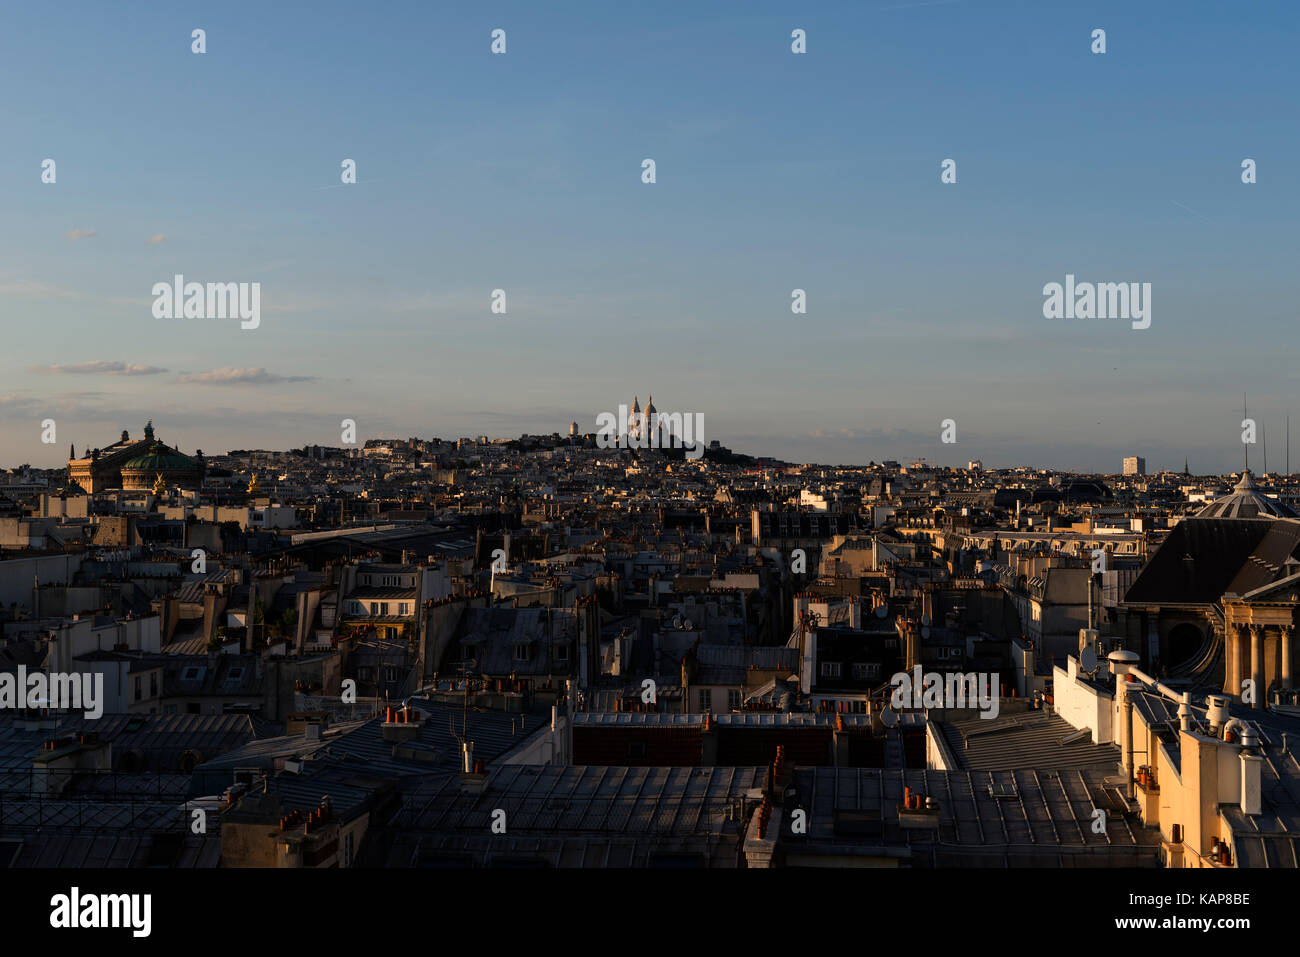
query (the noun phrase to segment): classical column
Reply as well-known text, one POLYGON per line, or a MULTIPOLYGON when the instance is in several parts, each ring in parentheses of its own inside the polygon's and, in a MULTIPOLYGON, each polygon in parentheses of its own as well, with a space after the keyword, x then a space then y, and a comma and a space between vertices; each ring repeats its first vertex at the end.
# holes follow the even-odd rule
POLYGON ((1294 629, 1294 625, 1283 625, 1280 629, 1280 672, 1281 688, 1288 690, 1293 689, 1292 668, 1292 644, 1294 629))
POLYGON ((1225 693, 1235 697, 1241 694, 1240 679, 1240 671, 1241 649, 1244 642, 1245 630, 1244 626, 1234 624, 1225 627, 1225 693))
POLYGON ((1255 701, 1253 707, 1262 708, 1266 707, 1264 675, 1264 629, 1262 625, 1250 624, 1251 640, 1251 676, 1255 701))

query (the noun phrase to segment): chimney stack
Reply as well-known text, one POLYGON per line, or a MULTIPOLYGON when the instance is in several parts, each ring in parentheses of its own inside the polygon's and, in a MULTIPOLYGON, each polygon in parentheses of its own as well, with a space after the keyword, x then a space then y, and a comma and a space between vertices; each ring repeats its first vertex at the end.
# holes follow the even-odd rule
POLYGON ((1241 765, 1240 807, 1243 814, 1255 816, 1262 814, 1262 768, 1263 760, 1258 752, 1256 735, 1254 729, 1248 726, 1242 732, 1242 749, 1239 756, 1241 765))

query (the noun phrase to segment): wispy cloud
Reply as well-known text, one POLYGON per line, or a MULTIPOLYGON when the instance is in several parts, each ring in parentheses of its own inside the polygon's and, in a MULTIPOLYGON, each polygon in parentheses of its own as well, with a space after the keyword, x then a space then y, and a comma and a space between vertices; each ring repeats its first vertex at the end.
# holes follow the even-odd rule
POLYGON ((165 242, 167 238, 165 234, 160 233, 148 238, 147 243, 152 244, 157 244, 165 242))
POLYGON ((261 367, 244 369, 228 368, 195 373, 181 373, 175 380, 179 383, 219 385, 270 385, 274 384, 315 381, 315 376, 287 376, 273 373, 261 367))
POLYGON ((880 428, 870 429, 848 428, 817 428, 810 433, 811 437, 817 439, 830 439, 847 442, 914 443, 935 442, 938 438, 938 428, 933 434, 921 433, 913 430, 901 428, 880 428))
POLYGON ((127 376, 138 376, 153 375, 168 372, 164 367, 131 364, 115 361, 99 360, 73 364, 56 364, 32 367, 32 371, 44 374, 118 375, 127 376))
POLYGON ((11 393, 0 396, 0 408, 11 414, 24 413, 37 408, 38 402, 33 398, 11 393))
POLYGON ((66 233, 66 238, 73 240, 92 238, 98 235, 96 230, 89 230, 73 229, 66 233))
POLYGON ((1172 204, 1198 217, 1203 219, 1207 218, 1197 211, 1177 201, 1171 200, 1172 204))
POLYGON ((147 305, 154 301, 149 297, 126 297, 106 295, 100 292, 89 292, 63 287, 46 281, 20 279, 0 280, 0 296, 6 295, 39 299, 74 299, 93 300, 100 305, 108 304, 147 305))
POLYGON ((79 298, 85 295, 74 290, 66 289, 47 282, 30 280, 17 280, 9 282, 0 282, 0 294, 10 295, 33 296, 45 298, 79 298))

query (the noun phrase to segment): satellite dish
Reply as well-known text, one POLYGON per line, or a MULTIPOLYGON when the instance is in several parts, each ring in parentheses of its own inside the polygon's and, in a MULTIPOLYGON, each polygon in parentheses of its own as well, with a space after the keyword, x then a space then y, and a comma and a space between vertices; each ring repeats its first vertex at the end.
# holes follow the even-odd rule
POLYGON ((928 627, 931 623, 931 617, 927 614, 923 614, 920 619, 922 625, 928 627))
POLYGON ((682 626, 682 619, 680 615, 676 615, 672 620, 672 624, 674 628, 680 629, 682 626))
POLYGON ((887 706, 882 709, 880 716, 882 722, 886 728, 892 728, 898 723, 899 717, 897 713, 891 708, 887 706))
POLYGON ((930 628, 927 626, 921 628, 920 634, 923 639, 928 639, 930 636, 930 628))
POLYGON ((685 630, 689 631, 693 631, 693 622, 688 618, 683 620, 683 626, 685 630))
POLYGON ((888 612, 887 604, 880 604, 875 611, 876 617, 884 619, 887 616, 888 612))
POLYGON ((1096 651, 1092 645, 1087 645, 1081 650, 1079 659, 1081 670, 1088 673, 1092 673, 1097 669, 1099 664, 1096 651))

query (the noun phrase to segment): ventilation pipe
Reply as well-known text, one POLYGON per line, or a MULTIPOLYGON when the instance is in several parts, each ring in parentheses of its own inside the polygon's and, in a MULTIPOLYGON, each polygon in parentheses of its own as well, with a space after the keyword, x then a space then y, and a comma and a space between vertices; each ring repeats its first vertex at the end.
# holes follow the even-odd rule
POLYGON ((1207 718, 1209 725, 1210 737, 1219 738, 1229 717, 1229 700, 1226 696, 1212 695, 1207 697, 1207 718))
POLYGON ((1222 732, 1222 740, 1230 743, 1236 740, 1234 737, 1230 737, 1234 731, 1240 731, 1243 740, 1246 734, 1251 733, 1249 728, 1239 719, 1235 718, 1231 718, 1223 725, 1222 732))

